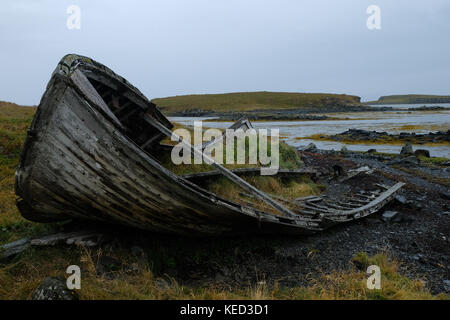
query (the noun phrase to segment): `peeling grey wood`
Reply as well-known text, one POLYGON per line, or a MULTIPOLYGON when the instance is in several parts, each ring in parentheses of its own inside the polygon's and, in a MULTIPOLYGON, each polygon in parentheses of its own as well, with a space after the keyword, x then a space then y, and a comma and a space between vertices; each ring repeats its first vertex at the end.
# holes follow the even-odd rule
POLYGON ((88 247, 96 246, 104 242, 108 237, 107 235, 95 231, 87 230, 80 230, 82 231, 67 232, 63 232, 44 236, 31 239, 25 238, 0 246, 0 258, 5 259, 23 252, 31 246, 43 247, 44 246, 53 246, 62 244, 69 245, 74 245, 88 247))
POLYGON ((100 110, 101 110, 113 121, 118 125, 122 127, 121 123, 109 108, 104 101, 81 71, 75 70, 71 76, 71 79, 76 86, 82 93, 88 99, 98 106, 100 110))
POLYGON ((36 246, 52 246, 63 243, 70 245, 73 244, 85 246, 94 246, 98 244, 104 236, 103 234, 93 231, 87 230, 85 231, 79 231, 67 233, 59 233, 46 236, 38 238, 31 240, 31 245, 36 246))
POLYGON ((227 138, 227 130, 235 130, 235 131, 240 129, 244 132, 245 132, 250 129, 253 129, 253 126, 249 120, 245 117, 241 117, 241 118, 237 120, 237 121, 224 131, 224 133, 219 137, 210 141, 205 142, 200 146, 203 151, 206 147, 210 147, 215 144, 223 141, 225 142, 227 138))
POLYGON ((5 259, 11 257, 20 253, 26 250, 30 245, 30 241, 27 237, 22 239, 18 240, 4 245, 0 247, 0 258, 5 259))
MULTIPOLYGON (((195 235, 247 234, 252 233, 307 234, 322 230, 338 222, 357 219, 373 212, 389 201, 388 197, 361 212, 331 216, 309 209, 296 210, 282 216, 266 212, 225 199, 164 168, 152 157, 151 152, 163 152, 150 142, 145 151, 140 147, 145 141, 136 142, 128 136, 110 115, 100 100, 95 104, 95 89, 88 86, 87 79, 96 80, 131 101, 130 109, 140 113, 147 112, 166 130, 172 126, 155 105, 148 101, 136 88, 104 66, 79 56, 64 57, 51 79, 34 118, 21 154, 19 167, 16 173, 16 193, 18 197, 18 207, 24 218, 42 222, 66 220, 70 218, 87 219, 130 226, 156 232, 195 235), (78 69, 85 77, 78 76, 78 69)), ((74 237, 73 243, 81 243, 86 238, 74 237)), ((361 201, 374 200, 363 195, 361 201)), ((330 210, 325 213, 336 213, 330 210)))
MULTIPOLYGON (((317 171, 313 169, 309 168, 304 168, 302 169, 296 169, 292 170, 288 169, 279 169, 276 176, 287 177, 293 177, 298 176, 309 175, 313 177, 316 176, 317 171)), ((189 180, 200 180, 204 179, 215 178, 223 175, 221 171, 215 170, 209 171, 182 175, 183 178, 189 180)), ((243 176, 260 174, 261 168, 244 168, 230 169, 231 172, 239 176, 243 176)))

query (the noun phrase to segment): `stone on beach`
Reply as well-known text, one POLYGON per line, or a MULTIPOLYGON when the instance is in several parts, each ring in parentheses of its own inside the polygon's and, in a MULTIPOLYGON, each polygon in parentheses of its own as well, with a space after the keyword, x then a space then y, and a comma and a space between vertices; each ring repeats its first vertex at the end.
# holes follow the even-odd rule
POLYGON ((403 155, 410 155, 414 154, 414 153, 411 142, 407 141, 404 147, 402 147, 400 154, 403 155))

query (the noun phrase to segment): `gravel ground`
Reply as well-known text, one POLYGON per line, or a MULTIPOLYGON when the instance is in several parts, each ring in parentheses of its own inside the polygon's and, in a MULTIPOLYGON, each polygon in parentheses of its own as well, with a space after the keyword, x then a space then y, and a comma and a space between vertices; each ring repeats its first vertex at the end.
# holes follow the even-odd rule
MULTIPOLYGON (((158 236, 134 230, 130 231, 116 230, 110 234, 121 234, 109 246, 118 246, 145 253, 157 277, 169 276, 186 285, 195 286, 209 285, 224 286, 247 286, 261 280, 265 280, 271 283, 275 281, 284 286, 299 286, 311 284, 322 274, 355 268, 350 259, 359 252, 365 252, 370 255, 386 250, 401 262, 401 272, 411 278, 422 279, 433 294, 445 292, 444 280, 450 279, 450 212, 449 187, 410 174, 389 165, 389 160, 380 161, 377 157, 354 154, 341 155, 338 153, 330 154, 302 152, 301 156, 306 165, 316 167, 322 173, 318 181, 328 186, 327 193, 331 196, 337 196, 346 192, 374 189, 376 183, 392 185, 398 181, 407 182, 397 198, 379 212, 367 218, 338 226, 311 236, 298 237, 276 236, 258 236, 215 238, 189 238, 169 236, 158 236), (361 174, 342 183, 338 183, 339 177, 332 178, 338 165, 344 171, 367 164, 376 170, 371 174, 361 174), (388 223, 383 221, 382 216, 385 211, 397 211, 396 222, 388 223)), ((443 170, 442 175, 448 168, 433 170, 434 175, 439 176, 439 170, 443 170)), ((430 172, 425 167, 423 172, 430 172)))
POLYGON ((162 264, 159 274, 166 274, 187 285, 247 285, 261 280, 276 281, 285 286, 295 286, 312 284, 321 274, 341 270, 348 270, 356 267, 350 262, 355 253, 364 252, 370 255, 386 250, 401 262, 401 272, 409 277, 423 280, 433 294, 445 292, 444 280, 450 279, 450 216, 444 212, 450 211, 450 201, 443 198, 442 193, 448 192, 448 187, 427 181, 394 168, 371 157, 357 156, 350 154, 346 156, 303 152, 302 157, 306 165, 315 166, 322 172, 321 182, 328 185, 327 193, 331 195, 346 192, 374 188, 375 183, 391 185, 400 180, 407 183, 400 193, 399 200, 394 200, 379 212, 368 218, 334 227, 323 232, 308 237, 258 236, 224 238, 192 239, 168 237, 150 237, 144 236, 136 243, 159 256, 174 257, 174 264, 162 264), (361 175, 338 184, 337 179, 330 179, 337 164, 345 170, 365 165, 376 169, 374 173, 369 175, 361 175), (397 222, 387 223, 381 219, 384 211, 398 211, 397 222))

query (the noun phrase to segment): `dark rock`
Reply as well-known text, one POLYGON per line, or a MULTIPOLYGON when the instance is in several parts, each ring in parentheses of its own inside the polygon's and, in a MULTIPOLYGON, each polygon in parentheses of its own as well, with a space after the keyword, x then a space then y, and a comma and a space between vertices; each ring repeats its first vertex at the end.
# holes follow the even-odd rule
POLYGON ((414 260, 422 263, 426 263, 427 260, 426 259, 423 254, 415 254, 417 255, 413 255, 412 258, 414 260))
POLYGON ((450 200, 450 191, 446 190, 444 190, 439 193, 439 194, 441 198, 448 200, 450 200))
POLYGON ((408 143, 407 141, 404 147, 402 147, 400 154, 403 155, 410 155, 414 154, 411 142, 408 141, 408 143))
POLYGON ((444 285, 444 289, 447 293, 450 292, 450 280, 445 280, 443 281, 444 285))
POLYGON ((398 215, 398 212, 396 211, 385 211, 382 215, 382 220, 386 222, 393 222, 394 218, 398 215))
POLYGON ((96 267, 97 274, 102 275, 106 275, 110 276, 111 274, 112 273, 118 271, 122 267, 122 263, 116 259, 112 257, 108 256, 101 256, 97 264, 97 269, 96 267))
POLYGON ((403 205, 406 205, 407 204, 407 200, 406 197, 405 197, 401 195, 396 195, 395 198, 396 201, 403 205))
POLYGON ((408 201, 407 204, 412 208, 417 209, 415 210, 420 210, 424 208, 424 206, 421 202, 417 201, 408 201))
POLYGON ((308 144, 305 148, 304 146, 303 150, 302 148, 301 151, 311 152, 312 153, 316 153, 318 150, 315 144, 313 143, 308 144))
POLYGON ((430 158, 430 152, 428 150, 422 149, 417 149, 414 153, 416 157, 423 156, 423 157, 430 158))
POLYGON ((166 289, 170 288, 170 285, 165 279, 161 278, 157 278, 155 281, 155 286, 159 289, 164 290, 168 290, 166 289))
POLYGON ((412 165, 416 166, 419 165, 419 160, 413 155, 405 157, 398 157, 389 162, 389 164, 399 164, 408 165, 412 165))
POLYGON ((47 277, 38 287, 34 292, 31 297, 32 300, 78 300, 78 296, 76 292, 67 288, 66 281, 63 277, 47 277))
POLYGON ((371 153, 376 153, 377 152, 376 149, 370 149, 366 152, 371 153))

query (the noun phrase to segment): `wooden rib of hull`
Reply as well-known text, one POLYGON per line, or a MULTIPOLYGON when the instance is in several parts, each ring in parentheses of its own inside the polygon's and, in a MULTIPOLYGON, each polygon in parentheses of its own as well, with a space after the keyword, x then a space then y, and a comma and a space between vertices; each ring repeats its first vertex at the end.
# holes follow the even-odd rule
MULTIPOLYGON (((284 217, 264 212, 226 200, 202 188, 162 167, 159 163, 126 135, 122 127, 95 97, 89 96, 83 86, 90 86, 76 71, 77 65, 68 65, 66 57, 53 74, 31 126, 21 155, 20 164, 16 174, 16 193, 18 197, 17 205, 23 216, 30 220, 42 222, 59 221, 74 218, 94 220, 125 225, 157 232, 193 235, 205 235, 267 233, 302 234, 318 231, 329 225, 329 221, 323 221, 302 217, 284 217)), ((139 101, 141 95, 138 90, 124 82, 128 97, 139 101)), ((103 74, 97 69, 99 81, 118 81, 108 71, 103 74)), ((156 109, 156 116, 161 117, 156 109)))

